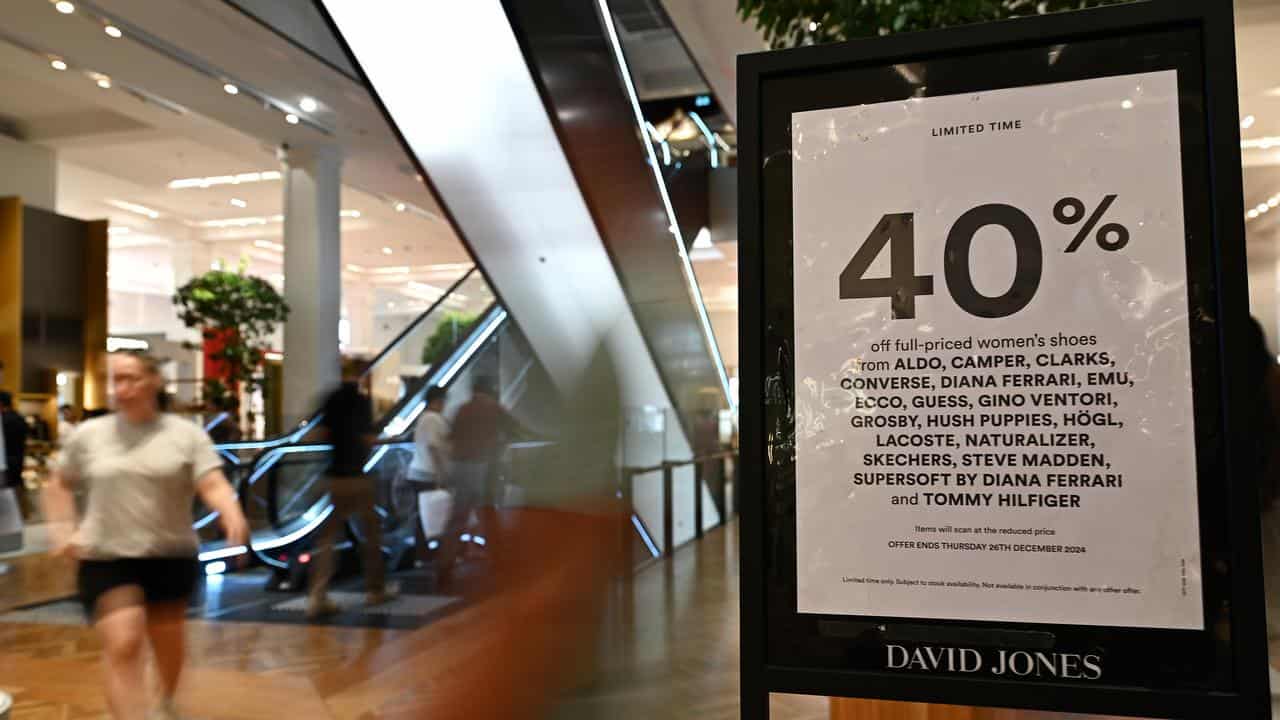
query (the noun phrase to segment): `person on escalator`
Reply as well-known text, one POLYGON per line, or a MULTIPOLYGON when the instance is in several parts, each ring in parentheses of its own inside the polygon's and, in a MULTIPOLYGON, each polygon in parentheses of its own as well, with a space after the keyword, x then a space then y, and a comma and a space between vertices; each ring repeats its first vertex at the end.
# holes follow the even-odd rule
POLYGON ((45 509, 54 541, 54 556, 79 561, 78 580, 80 600, 103 645, 107 701, 116 720, 141 720, 149 715, 145 667, 148 642, 153 654, 163 700, 150 718, 176 719, 173 700, 184 663, 186 610, 197 581, 199 539, 192 526, 191 510, 195 496, 217 513, 229 546, 243 546, 249 542, 248 526, 235 493, 223 474, 223 462, 201 427, 162 410, 163 379, 156 360, 141 353, 115 353, 109 358, 116 413, 84 421, 64 442, 61 458, 45 488, 45 509), (86 492, 83 516, 78 516, 74 489, 86 492))
POLYGON ((331 465, 328 472, 329 493, 334 507, 320 528, 313 554, 314 564, 311 570, 307 618, 314 619, 336 613, 341 609, 327 594, 334 570, 334 542, 349 518, 360 518, 364 531, 364 542, 360 544, 367 594, 366 600, 369 605, 384 604, 398 595, 398 587, 387 584, 385 564, 382 554, 382 527, 376 508, 375 485, 373 479, 365 474, 365 467, 375 438, 370 397, 367 393, 366 361, 351 361, 344 366, 342 384, 331 393, 323 405, 321 427, 323 435, 333 447, 331 465))
POLYGON ((473 536, 485 537, 494 498, 494 476, 497 464, 510 441, 516 437, 528 434, 499 402, 496 379, 481 375, 473 382, 471 398, 459 408, 454 418, 449 440, 452 452, 449 478, 453 499, 450 521, 441 545, 437 578, 440 585, 448 585, 462 548, 461 538, 475 514, 473 536))
POLYGON ((441 534, 444 528, 431 526, 438 506, 443 513, 450 500, 448 493, 442 490, 449 471, 450 453, 449 441, 450 425, 443 413, 447 395, 445 388, 433 386, 426 392, 426 407, 416 425, 414 433, 414 453, 409 475, 409 481, 414 489, 419 509, 419 521, 415 527, 416 543, 421 563, 425 564, 428 540, 441 534))

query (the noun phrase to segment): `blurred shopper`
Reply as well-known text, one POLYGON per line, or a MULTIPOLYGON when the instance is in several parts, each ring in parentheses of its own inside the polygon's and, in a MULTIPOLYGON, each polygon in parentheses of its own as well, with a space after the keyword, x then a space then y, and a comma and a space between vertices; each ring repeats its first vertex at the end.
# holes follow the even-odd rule
POLYGON ((64 404, 59 407, 58 413, 57 434, 57 440, 59 444, 65 443, 74 430, 78 423, 75 408, 68 404, 64 404))
POLYGON ((1253 391, 1249 394, 1250 404, 1243 410, 1241 427, 1252 434, 1253 440, 1250 457, 1244 458, 1243 469, 1256 477, 1262 521, 1263 569, 1267 611, 1268 642, 1271 647, 1272 685, 1274 693, 1278 677, 1275 668, 1280 667, 1280 601, 1280 436, 1280 374, 1275 357, 1268 348, 1264 332, 1257 320, 1250 317, 1244 359, 1248 381, 1253 391))
POLYGON ((454 496, 450 523, 441 544, 437 578, 441 585, 449 584, 462 547, 460 538, 475 515, 473 533, 485 537, 489 527, 494 495, 494 480, 497 464, 511 439, 522 433, 520 425, 501 405, 498 398, 497 382, 493 377, 479 376, 473 382, 471 398, 460 407, 454 418, 450 438, 452 453, 448 487, 454 496))
POLYGON ((364 542, 360 544, 367 591, 367 604, 375 605, 384 603, 398 595, 398 588, 387 585, 382 550, 382 525, 376 510, 375 486, 373 479, 365 475, 364 468, 374 440, 371 400, 367 393, 366 361, 351 361, 344 366, 342 384, 329 395, 323 406, 321 425, 323 435, 333 447, 332 463, 328 472, 329 492, 334 508, 319 530, 313 554, 307 615, 310 620, 333 614, 341 610, 327 594, 335 568, 334 543, 349 518, 360 518, 364 528, 364 542))
POLYGON ((84 422, 64 444, 61 461, 45 490, 46 510, 53 534, 55 555, 80 561, 78 576, 80 599, 103 644, 107 700, 116 720, 141 720, 149 716, 144 669, 147 644, 153 651, 162 698, 151 718, 177 718, 173 700, 184 663, 185 647, 184 622, 189 599, 197 581, 199 540, 192 527, 191 510, 195 496, 218 514, 229 545, 248 543, 248 526, 233 490, 222 473, 222 460, 199 425, 161 411, 163 382, 157 361, 141 353, 116 353, 109 358, 116 413, 84 422), (78 518, 72 494, 79 487, 88 493, 84 514, 78 518))
POLYGON ((448 476, 450 457, 449 437, 450 425, 443 413, 447 397, 445 388, 433 385, 426 393, 426 407, 416 425, 414 433, 414 455, 408 478, 415 490, 415 500, 419 509, 419 519, 415 531, 419 558, 425 562, 428 538, 441 534, 442 528, 427 528, 430 514, 420 501, 425 493, 440 489, 448 476))
MULTIPOLYGON (((612 354, 603 349, 566 387, 563 412, 556 425, 557 441, 537 454, 520 479, 527 492, 525 506, 492 511, 495 519, 489 539, 491 574, 501 582, 501 589, 461 612, 454 634, 424 651, 422 667, 427 677, 419 677, 397 702, 413 711, 379 717, 467 720, 474 718, 538 718, 547 716, 564 692, 589 683, 602 624, 607 584, 621 568, 624 527, 630 516, 618 499, 617 445, 621 426, 621 401, 612 354)), ((500 423, 491 409, 492 426, 500 423)))
POLYGON ((0 391, 0 429, 2 429, 5 472, 5 486, 12 488, 17 497, 21 513, 25 517, 30 515, 32 510, 27 494, 27 490, 22 475, 25 462, 26 441, 29 435, 29 424, 14 408, 12 394, 6 391, 0 391))

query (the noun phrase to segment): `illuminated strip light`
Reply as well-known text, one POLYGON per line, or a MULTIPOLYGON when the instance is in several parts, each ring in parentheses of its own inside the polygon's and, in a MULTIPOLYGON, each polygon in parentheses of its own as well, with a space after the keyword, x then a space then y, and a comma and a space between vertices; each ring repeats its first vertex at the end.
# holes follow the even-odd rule
POLYGON ((633 513, 631 516, 632 523, 646 545, 653 557, 660 557, 661 553, 641 522, 637 515, 633 513))
POLYGON ((204 552, 199 554, 198 559, 201 562, 206 562, 222 560, 243 555, 250 551, 245 545, 237 545, 216 550, 204 552))
POLYGON ((120 200, 109 199, 105 201, 108 205, 137 214, 142 215, 154 220, 159 218, 162 213, 146 206, 120 200))
POLYGON ((388 445, 382 445, 375 451, 373 455, 363 468, 363 472, 366 473, 370 472, 375 465, 386 455, 389 449, 388 445))
POLYGON ((645 127, 654 141, 660 143, 663 151, 663 163, 668 166, 671 164, 672 158, 669 142, 663 137, 660 134, 652 123, 645 121, 645 127))
MULTIPOLYGON (((687 288, 698 313, 708 351, 712 357, 719 375, 726 402, 735 413, 738 407, 732 396, 729 379, 710 321, 709 316, 679 229, 674 209, 653 148, 649 142, 644 144, 650 163, 668 218, 671 232, 675 238, 687 288)), ((646 123, 631 76, 607 0, 598 0, 604 26, 607 32, 633 111, 637 126, 643 130, 646 123)))
POLYGON ((207 188, 215 186, 275 181, 282 180, 282 172, 272 170, 268 171, 244 173, 231 175, 176 179, 168 183, 168 189, 174 189, 207 188))
POLYGON ((697 112, 690 112, 689 116, 694 122, 702 133, 710 151, 711 161, 711 167, 714 169, 719 167, 719 153, 715 135, 709 128, 697 112))
POLYGON ((146 351, 151 347, 147 341, 139 339, 119 337, 108 337, 106 341, 106 348, 108 352, 116 352, 124 350, 129 350, 146 351))
POLYGON ((457 374, 488 339, 507 318, 507 312, 504 308, 498 312, 480 334, 476 341, 471 344, 459 359, 450 365, 449 369, 436 384, 440 387, 445 387, 457 374))
POLYGON ((259 552, 277 549, 291 544, 311 533, 321 525, 334 511, 334 505, 330 501, 326 507, 320 511, 314 519, 301 528, 291 533, 256 544, 251 544, 253 550, 259 552))

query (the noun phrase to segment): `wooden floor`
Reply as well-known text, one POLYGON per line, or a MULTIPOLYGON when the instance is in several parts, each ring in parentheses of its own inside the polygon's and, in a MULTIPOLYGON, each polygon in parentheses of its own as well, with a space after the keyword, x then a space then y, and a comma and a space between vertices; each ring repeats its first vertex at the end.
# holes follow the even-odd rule
MULTIPOLYGON (((672 558, 641 570, 631 582, 608 589, 601 616, 580 603, 555 607, 578 615, 567 619, 549 602, 526 602, 517 608, 498 600, 476 603, 417 631, 402 631, 198 621, 190 624, 190 663, 178 704, 191 717, 206 720, 258 720, 264 718, 371 720, 376 718, 537 717, 536 697, 529 697, 530 712, 442 712, 441 699, 462 694, 479 702, 489 695, 518 693, 520 688, 561 687, 548 715, 554 720, 657 718, 727 720, 738 717, 738 624, 736 530, 731 526, 677 551, 672 558), (604 627, 584 653, 566 626, 604 627), (532 627, 548 627, 547 642, 513 644, 532 627), (550 668, 575 668, 571 683, 561 682, 567 675, 550 668)), ((78 626, 0 624, 0 689, 15 696, 12 720, 75 720, 106 717, 99 670, 101 647, 91 630, 78 626)), ((72 588, 70 568, 42 558, 24 558, 0 579, 0 610, 65 594, 72 588)), ((834 716, 839 720, 921 719, 939 717, 993 720, 1028 716, 976 711, 940 715, 925 706, 838 704, 834 716)), ((773 697, 774 720, 827 720, 834 715, 826 698, 773 697)), ((537 568, 544 597, 571 597, 581 578, 552 568, 537 568)), ((575 547, 565 545, 555 555, 573 554, 575 547)))

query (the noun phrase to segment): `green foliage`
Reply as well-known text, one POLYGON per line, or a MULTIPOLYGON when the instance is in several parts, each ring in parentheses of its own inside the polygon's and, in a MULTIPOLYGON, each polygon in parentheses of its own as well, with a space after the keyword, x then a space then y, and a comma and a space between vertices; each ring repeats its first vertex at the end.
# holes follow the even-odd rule
POLYGON ((464 337, 471 331, 481 318, 475 315, 449 312, 425 342, 422 351, 422 364, 434 366, 464 337))
POLYGON ((205 339, 224 339, 224 346, 212 356, 224 363, 229 373, 225 379, 207 378, 205 382, 205 402, 218 407, 231 397, 231 387, 239 386, 250 392, 262 386, 258 371, 269 348, 267 342, 279 325, 287 320, 289 308, 275 288, 261 278, 245 274, 243 264, 237 271, 213 270, 193 279, 177 290, 172 299, 181 320, 188 328, 200 329, 205 339))
POLYGON ((922 30, 1115 4, 1132 0, 738 0, 739 13, 744 20, 753 20, 773 49, 922 30))

